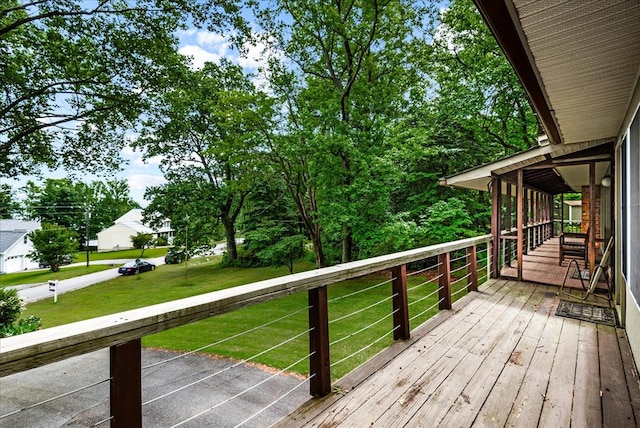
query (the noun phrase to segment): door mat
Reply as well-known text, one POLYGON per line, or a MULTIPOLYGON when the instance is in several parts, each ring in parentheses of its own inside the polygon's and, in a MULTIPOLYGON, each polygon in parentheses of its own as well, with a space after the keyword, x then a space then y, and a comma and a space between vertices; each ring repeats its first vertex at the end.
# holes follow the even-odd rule
POLYGON ((617 326, 617 320, 615 310, 612 308, 598 306, 580 302, 577 302, 561 299, 557 308, 556 315, 591 322, 613 326, 617 326))

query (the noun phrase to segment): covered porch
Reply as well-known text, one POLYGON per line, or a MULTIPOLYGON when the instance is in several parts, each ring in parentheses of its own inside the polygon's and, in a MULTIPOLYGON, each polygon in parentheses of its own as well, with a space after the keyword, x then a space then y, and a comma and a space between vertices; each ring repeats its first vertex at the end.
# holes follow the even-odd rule
POLYGON ((453 426, 460 427, 483 426, 542 426, 635 427, 640 424, 640 388, 624 330, 611 326, 557 316, 556 311, 561 298, 556 294, 559 288, 501 279, 488 281, 480 290, 462 298, 451 311, 441 313, 412 332, 411 340, 397 343, 336 383, 331 394, 319 400, 312 400, 278 423, 278 427, 344 426, 453 426))

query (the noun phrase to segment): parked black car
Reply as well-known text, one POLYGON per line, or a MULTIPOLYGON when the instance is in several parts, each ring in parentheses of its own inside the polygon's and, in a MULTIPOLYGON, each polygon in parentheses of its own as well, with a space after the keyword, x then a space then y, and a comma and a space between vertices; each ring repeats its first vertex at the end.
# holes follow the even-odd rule
POLYGON ((147 271, 155 270, 156 265, 150 263, 146 261, 137 259, 139 260, 131 262, 126 263, 118 269, 118 273, 125 275, 130 275, 147 271))
MULTIPOLYGON (((74 258, 70 255, 64 255, 63 257, 62 255, 62 260, 60 261, 60 265, 67 265, 72 263, 74 258)), ((42 260, 39 263, 39 268, 47 268, 51 267, 49 262, 42 260)))

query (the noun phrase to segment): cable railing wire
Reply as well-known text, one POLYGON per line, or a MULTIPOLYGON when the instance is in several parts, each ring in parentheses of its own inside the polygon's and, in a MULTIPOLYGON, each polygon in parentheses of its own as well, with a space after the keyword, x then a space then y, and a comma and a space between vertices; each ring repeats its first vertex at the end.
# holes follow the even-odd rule
POLYGON ((143 406, 150 404, 161 399, 165 398, 178 392, 203 382, 241 365, 245 363, 269 352, 295 340, 304 335, 308 334, 314 328, 310 328, 305 331, 256 354, 246 359, 243 359, 232 365, 218 371, 205 377, 185 385, 142 403, 143 406))
POLYGON ((361 289, 343 296, 339 296, 332 299, 328 300, 328 303, 336 302, 337 301, 356 295, 373 289, 392 282, 398 278, 394 277, 390 279, 374 285, 361 289))
POLYGON ((411 306, 425 300, 429 298, 435 294, 441 291, 445 287, 440 287, 435 290, 427 295, 415 300, 412 302, 408 303, 408 306, 411 306))
POLYGON ((441 262, 436 263, 436 264, 426 268, 421 269, 417 271, 411 272, 406 275, 408 277, 422 273, 426 271, 435 269, 442 265, 442 262, 441 262))
POLYGON ((452 274, 456 272, 460 271, 469 267, 470 265, 470 263, 468 263, 460 267, 450 271, 450 274, 452 274))
POLYGON ((304 308, 263 324, 244 331, 212 343, 184 353, 174 357, 144 366, 142 370, 148 369, 156 366, 165 364, 178 359, 188 356, 206 349, 253 332, 262 328, 273 324, 298 314, 305 311, 307 311, 313 306, 308 306, 304 308))
POLYGON ((419 284, 413 286, 407 289, 407 291, 412 291, 423 286, 434 282, 443 276, 443 274, 440 274, 426 281, 419 284))
POLYGON ((372 308, 388 301, 398 296, 398 293, 394 293, 394 294, 372 304, 368 306, 352 312, 350 313, 329 321, 329 324, 331 324, 345 319, 372 308))
POLYGON ((82 387, 76 389, 71 391, 66 392, 39 402, 22 408, 0 416, 0 420, 1 419, 20 413, 24 411, 32 409, 48 403, 64 397, 69 396, 74 394, 110 381, 113 378, 107 378, 82 387))
POLYGON ((345 336, 332 342, 330 342, 330 346, 332 346, 341 342, 347 339, 355 336, 365 331, 386 320, 389 316, 393 315, 399 311, 399 309, 396 309, 389 314, 365 326, 364 327, 345 336))
POLYGON ((451 259, 450 262, 452 262, 453 264, 453 262, 467 258, 467 254, 465 253, 464 255, 456 258, 451 259))
POLYGON ((332 363, 330 367, 333 367, 351 358, 360 353, 373 346, 382 340, 395 331, 401 327, 398 325, 399 326, 395 326, 392 330, 387 332, 382 336, 377 339, 366 346, 343 358, 333 363, 332 363))
POLYGON ((313 353, 310 353, 281 370, 275 373, 252 386, 218 403, 213 406, 198 413, 182 421, 177 424, 172 425, 172 428, 178 427, 207 413, 222 405, 235 399, 241 396, 263 384, 278 376, 305 360, 309 359, 313 353))
POLYGON ((444 298, 443 298, 441 299, 440 299, 435 303, 431 306, 423 311, 417 314, 410 318, 410 321, 412 321, 417 318, 423 315, 433 309, 442 302, 444 301, 444 298))
POLYGON ((263 412, 268 409, 300 387, 308 382, 317 375, 315 373, 310 376, 306 378, 277 399, 272 402, 255 413, 248 418, 236 425, 234 428, 237 428, 243 425, 263 412))
POLYGON ((93 424, 94 425, 90 425, 90 428, 98 427, 99 426, 114 419, 113 415, 108 418, 106 418, 93 424))

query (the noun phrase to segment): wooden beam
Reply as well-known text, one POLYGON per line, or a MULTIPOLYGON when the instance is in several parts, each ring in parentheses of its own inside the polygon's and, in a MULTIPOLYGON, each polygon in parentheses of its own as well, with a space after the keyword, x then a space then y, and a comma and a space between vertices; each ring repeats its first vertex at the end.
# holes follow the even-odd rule
POLYGON ((524 251, 523 247, 524 233, 523 226, 524 228, 525 202, 526 198, 524 186, 524 173, 521 168, 518 172, 518 179, 516 192, 517 198, 517 275, 517 280, 522 282, 523 268, 523 257, 524 251))
POLYGON ((406 265, 396 266, 391 270, 393 279, 392 283, 393 301, 393 318, 394 340, 405 340, 410 338, 410 328, 408 302, 406 265))
POLYGON ((589 252, 588 256, 589 262, 589 271, 592 276, 594 272, 596 263, 595 241, 596 235, 596 206, 595 202, 596 194, 596 187, 595 183, 596 169, 595 162, 589 163, 589 196, 590 200, 589 217, 590 232, 589 241, 589 252))
POLYGON ((451 292, 450 258, 450 252, 438 255, 439 269, 439 310, 451 309, 452 305, 451 292))
POLYGON ((142 428, 142 403, 141 380, 141 339, 136 339, 129 342, 110 347, 110 398, 111 428, 142 428))
POLYGON ((502 181, 500 177, 494 175, 491 182, 492 204, 491 233, 493 237, 492 252, 492 258, 491 262, 492 266, 492 278, 499 278, 501 269, 500 262, 500 252, 502 243, 500 238, 501 232, 501 215, 502 195, 501 191, 502 181))
MULTIPOLYGON (((506 183, 506 201, 505 224, 505 230, 510 232, 512 227, 511 217, 512 215, 512 187, 511 183, 506 183)), ((511 255, 512 245, 511 241, 506 241, 504 244, 506 248, 505 257, 505 264, 511 268, 511 255)))
POLYGON ((329 327, 328 312, 327 286, 323 286, 308 291, 310 340, 310 394, 314 396, 321 397, 328 395, 331 391, 330 362, 329 327))
POLYGON ((469 292, 474 291, 478 291, 478 276, 477 255, 476 246, 472 246, 467 249, 467 254, 468 274, 469 272, 467 290, 469 292))

